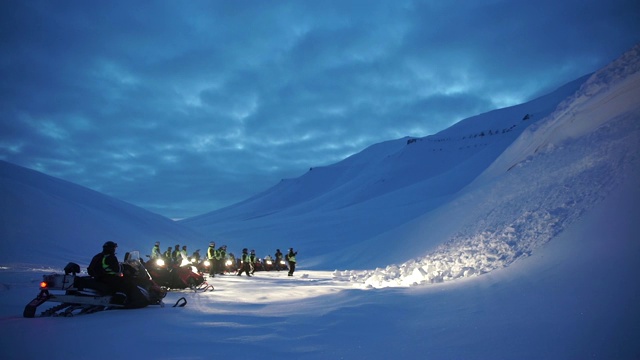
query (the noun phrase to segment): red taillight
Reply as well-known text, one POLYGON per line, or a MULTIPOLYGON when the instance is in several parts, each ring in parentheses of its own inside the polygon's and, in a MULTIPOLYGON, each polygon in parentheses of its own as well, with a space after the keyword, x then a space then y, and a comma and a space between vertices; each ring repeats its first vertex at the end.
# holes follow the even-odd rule
POLYGON ((40 284, 40 288, 47 288, 48 284, 44 281, 43 280, 40 284))

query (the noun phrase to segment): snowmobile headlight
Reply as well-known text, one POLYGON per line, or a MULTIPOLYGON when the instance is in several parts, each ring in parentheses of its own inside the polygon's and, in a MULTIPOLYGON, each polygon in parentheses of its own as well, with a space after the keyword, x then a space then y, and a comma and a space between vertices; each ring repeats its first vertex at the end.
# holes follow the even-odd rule
POLYGON ((40 288, 44 289, 48 287, 48 286, 47 282, 43 281, 40 284, 40 288))
POLYGON ((272 261, 271 260, 267 260, 266 263, 266 264, 271 265, 272 263, 272 261))
POLYGON ((232 265, 232 261, 231 260, 227 260, 225 263, 226 266, 228 266, 232 265))
POLYGON ((209 260, 205 260, 204 262, 204 266, 207 267, 209 267, 211 265, 209 260))
POLYGON ((162 259, 157 259, 156 261, 156 265, 159 266, 164 266, 165 264, 164 260, 162 259))

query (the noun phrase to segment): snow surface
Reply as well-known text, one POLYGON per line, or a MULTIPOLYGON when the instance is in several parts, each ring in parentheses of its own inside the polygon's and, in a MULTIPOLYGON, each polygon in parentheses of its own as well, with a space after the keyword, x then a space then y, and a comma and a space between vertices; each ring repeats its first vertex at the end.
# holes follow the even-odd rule
POLYGON ((6 163, 0 164, 2 231, 0 254, 0 353, 3 359, 123 358, 130 356, 159 359, 195 359, 228 356, 265 356, 312 359, 381 359, 406 357, 444 359, 640 359, 640 285, 640 224, 640 45, 589 77, 533 102, 472 117, 434 136, 418 139, 402 139, 375 145, 333 166, 313 169, 298 179, 289 180, 232 207, 175 223, 96 193, 6 163), (71 259, 85 265, 105 239, 119 239, 121 251, 136 247, 143 251, 162 236, 163 245, 175 241, 194 247, 211 237, 228 243, 232 249, 252 246, 264 253, 294 245, 299 251, 300 268, 292 278, 281 272, 259 273, 254 277, 219 276, 209 281, 217 289, 209 293, 171 292, 166 299, 167 306, 99 313, 71 318, 21 318, 23 308, 36 294, 41 275, 60 270, 71 259), (185 308, 169 307, 183 295, 189 301, 185 308))

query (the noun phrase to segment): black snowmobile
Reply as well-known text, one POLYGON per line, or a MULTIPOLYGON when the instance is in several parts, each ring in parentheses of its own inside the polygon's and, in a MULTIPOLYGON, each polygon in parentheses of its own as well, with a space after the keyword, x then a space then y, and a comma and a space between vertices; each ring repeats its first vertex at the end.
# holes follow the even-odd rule
POLYGON ((55 302, 59 304, 42 312, 40 316, 69 316, 92 313, 103 310, 114 309, 140 308, 150 305, 163 305, 162 300, 166 294, 166 290, 157 285, 151 278, 149 274, 141 263, 138 251, 126 253, 123 265, 123 278, 130 284, 132 289, 129 293, 115 292, 107 285, 97 281, 89 276, 79 276, 80 268, 78 264, 70 263, 64 268, 65 274, 57 274, 43 275, 43 280, 40 284, 40 294, 25 307, 23 316, 29 318, 35 318, 37 307, 46 302, 55 302))

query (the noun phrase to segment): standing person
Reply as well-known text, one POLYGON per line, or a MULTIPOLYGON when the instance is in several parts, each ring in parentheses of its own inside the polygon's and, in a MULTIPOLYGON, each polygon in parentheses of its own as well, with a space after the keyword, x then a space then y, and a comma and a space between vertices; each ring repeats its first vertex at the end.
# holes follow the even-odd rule
POLYGON ((225 261, 227 253, 226 252, 227 247, 226 245, 222 245, 218 250, 216 254, 217 265, 217 269, 216 270, 220 275, 224 275, 225 267, 225 261))
POLYGON ((207 252, 207 259, 208 259, 210 263, 209 274, 210 277, 214 277, 218 267, 218 265, 216 257, 216 253, 217 251, 215 247, 215 242, 211 241, 209 245, 207 252))
POLYGON ((294 270, 295 272, 296 262, 296 258, 297 252, 298 251, 294 252, 293 248, 290 248, 288 253, 285 257, 286 259, 289 263, 289 269, 288 276, 293 276, 294 270))
POLYGON ((242 255, 241 259, 242 263, 241 266, 242 266, 239 270, 237 276, 241 276, 244 271, 248 277, 251 277, 250 273, 251 269, 250 260, 251 262, 250 257, 248 253, 248 249, 244 248, 242 251, 242 255))
POLYGON ((277 249, 275 255, 275 267, 277 271, 280 271, 281 269, 281 262, 283 258, 283 254, 281 253, 280 249, 277 249))
POLYGON ((250 258, 251 272, 252 276, 255 272, 256 262, 257 262, 257 258, 255 254, 255 250, 252 249, 250 253, 250 258))
POLYGON ((154 246, 152 249, 151 254, 151 258, 152 260, 155 259, 162 257, 161 251, 160 248, 160 242, 155 242, 154 246))

